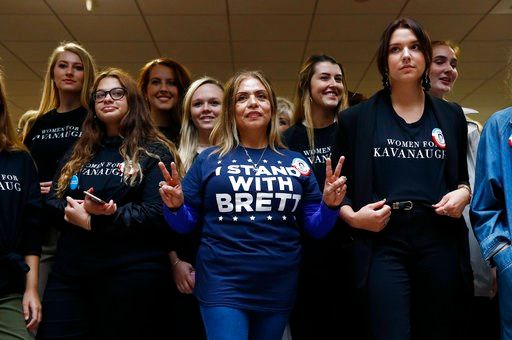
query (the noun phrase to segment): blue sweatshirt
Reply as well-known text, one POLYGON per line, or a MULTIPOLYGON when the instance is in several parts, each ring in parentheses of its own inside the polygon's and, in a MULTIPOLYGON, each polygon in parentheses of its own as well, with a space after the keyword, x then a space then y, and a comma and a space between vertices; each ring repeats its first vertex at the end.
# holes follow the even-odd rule
POLYGON ((171 212, 164 204, 164 216, 172 228, 181 232, 187 232, 200 225, 203 231, 196 264, 196 280, 195 293, 201 304, 208 306, 224 306, 261 311, 287 311, 291 309, 295 296, 300 255, 300 236, 303 228, 317 237, 322 237, 332 228, 337 218, 337 210, 330 209, 321 202, 321 195, 315 178, 307 161, 298 153, 279 148, 280 154, 270 150, 247 149, 248 156, 242 147, 238 147, 221 159, 209 149, 199 155, 184 179, 182 185, 185 196, 185 204, 176 212, 171 212))

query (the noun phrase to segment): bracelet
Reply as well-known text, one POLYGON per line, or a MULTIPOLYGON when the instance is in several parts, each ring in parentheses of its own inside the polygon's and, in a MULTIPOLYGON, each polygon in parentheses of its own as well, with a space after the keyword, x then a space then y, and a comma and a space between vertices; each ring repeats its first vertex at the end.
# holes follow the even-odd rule
POLYGON ((462 188, 467 190, 469 193, 470 197, 469 198, 471 202, 472 195, 472 191, 470 187, 471 186, 469 186, 465 184, 459 184, 458 187, 458 189, 462 189, 462 188))
POLYGON ((181 262, 181 261, 182 260, 178 259, 172 264, 172 268, 174 268, 177 264, 181 262))

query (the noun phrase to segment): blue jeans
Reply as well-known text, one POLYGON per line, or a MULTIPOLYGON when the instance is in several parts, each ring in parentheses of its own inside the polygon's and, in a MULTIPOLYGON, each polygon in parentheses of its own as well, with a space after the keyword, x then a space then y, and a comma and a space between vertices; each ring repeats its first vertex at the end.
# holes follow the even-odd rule
POLYGON ((498 289, 501 329, 501 336, 502 340, 512 340, 512 246, 510 246, 492 257, 497 266, 498 289))
POLYGON ((288 318, 288 313, 263 312, 253 311, 221 306, 215 307, 211 307, 201 306, 200 309, 206 330, 207 336, 209 340, 246 340, 250 338, 252 340, 281 340, 288 318))

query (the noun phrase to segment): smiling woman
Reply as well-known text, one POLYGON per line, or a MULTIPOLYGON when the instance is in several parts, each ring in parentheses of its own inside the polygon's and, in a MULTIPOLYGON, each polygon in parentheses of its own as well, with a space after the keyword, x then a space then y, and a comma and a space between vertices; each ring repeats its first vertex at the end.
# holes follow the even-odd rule
POLYGON ((159 192, 165 204, 163 213, 169 225, 176 231, 184 233, 197 228, 201 230, 201 241, 197 257, 194 293, 198 299, 208 339, 231 339, 280 340, 295 296, 301 247, 300 238, 302 230, 321 238, 331 229, 337 218, 337 208, 345 192, 345 179, 339 177, 342 159, 333 174, 328 160, 325 188, 322 196, 308 163, 300 154, 283 148, 278 131, 279 125, 275 95, 269 82, 259 71, 239 72, 227 82, 223 100, 224 105, 212 134, 212 143, 217 146, 200 153, 180 185, 175 165, 171 176, 161 163, 165 179, 159 192))
POLYGON ((152 118, 157 127, 173 142, 177 144, 179 140, 180 127, 182 118, 182 102, 186 89, 190 86, 191 79, 189 71, 181 64, 169 58, 163 57, 151 61, 142 67, 139 77, 138 84, 139 89, 143 95, 150 109, 152 118))
MULTIPOLYGON (((338 113, 347 107, 348 92, 346 78, 342 65, 329 55, 312 55, 304 63, 299 74, 295 106, 292 125, 283 135, 285 143, 290 149, 301 153, 310 163, 321 190, 325 179, 325 162, 331 155, 331 149, 336 129, 336 121, 338 113)), ((345 257, 340 250, 342 235, 338 232, 340 228, 335 228, 329 235, 319 240, 304 234, 303 239, 304 246, 297 302, 291 320, 292 337, 300 339, 319 338, 330 338, 340 326, 338 322, 332 322, 335 317, 333 310, 339 314, 347 305, 346 299, 339 301, 338 292, 345 293, 344 283, 348 281, 337 280, 344 271, 345 257), (316 289, 319 285, 326 288, 319 293, 316 289), (330 270, 334 267, 340 268, 340 270, 330 270), (324 313, 317 313, 320 309, 324 313)))

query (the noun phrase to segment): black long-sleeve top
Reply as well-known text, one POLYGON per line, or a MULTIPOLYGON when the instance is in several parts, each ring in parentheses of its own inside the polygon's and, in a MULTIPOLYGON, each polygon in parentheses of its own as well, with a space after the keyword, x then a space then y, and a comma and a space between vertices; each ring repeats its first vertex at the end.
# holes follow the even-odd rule
POLYGON ((41 251, 40 238, 41 197, 37 173, 33 160, 27 152, 19 151, 8 152, 3 150, 0 154, 0 296, 11 293, 22 293, 25 286, 25 274, 30 270, 22 257, 29 255, 35 255, 39 256, 41 251))
POLYGON ((24 142, 29 149, 34 160, 38 168, 40 182, 51 181, 55 175, 59 162, 65 154, 68 149, 77 141, 81 134, 81 128, 84 120, 87 114, 87 109, 80 107, 72 111, 60 113, 54 109, 40 117, 34 124, 27 135, 24 142))
MULTIPOLYGON (((93 275, 106 271, 152 262, 169 262, 168 256, 171 234, 162 217, 161 200, 158 189, 163 177, 158 167, 158 159, 142 153, 140 163, 143 176, 141 182, 133 187, 123 182, 123 159, 119 152, 121 137, 104 138, 102 147, 84 167, 77 173, 78 187, 73 190, 68 187, 62 198, 56 197, 55 190, 58 176, 55 180, 47 202, 52 215, 60 221, 61 235, 58 243, 53 274, 69 277, 81 277, 93 275), (94 194, 107 202, 112 199, 117 205, 117 211, 111 216, 91 215, 91 232, 63 221, 67 195, 76 199, 84 199, 83 191, 94 187, 94 194)), ((165 164, 169 164, 173 159, 169 151, 161 144, 152 143, 144 147, 152 154, 158 155, 165 164)))

